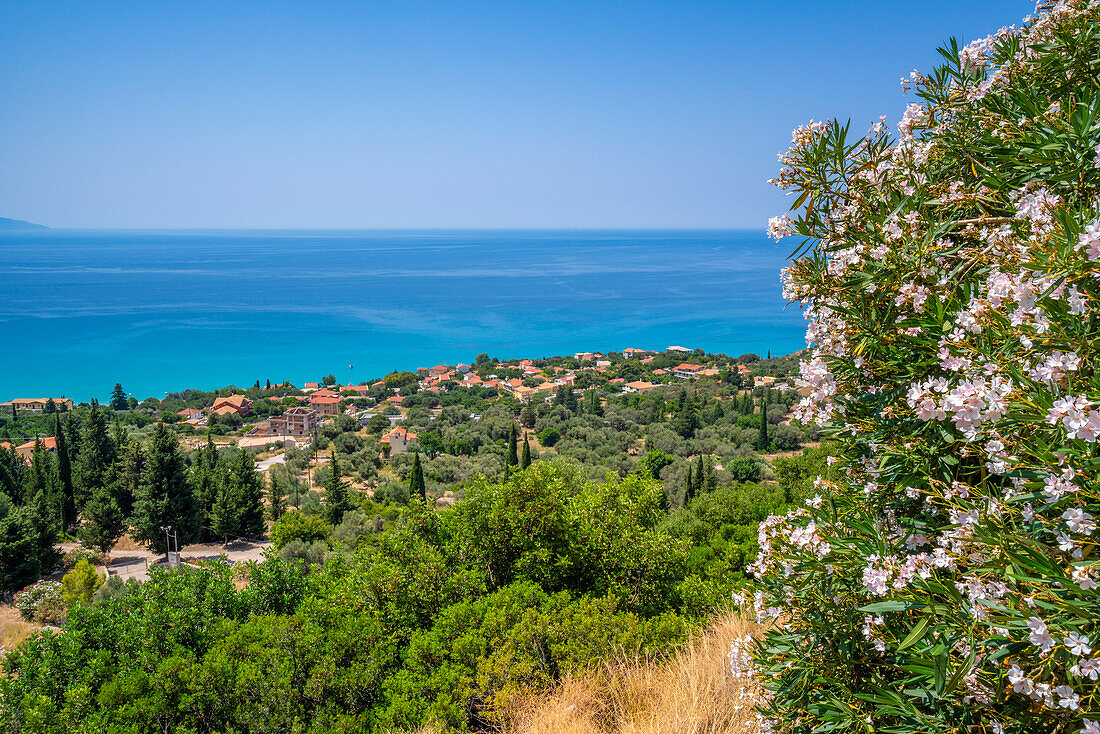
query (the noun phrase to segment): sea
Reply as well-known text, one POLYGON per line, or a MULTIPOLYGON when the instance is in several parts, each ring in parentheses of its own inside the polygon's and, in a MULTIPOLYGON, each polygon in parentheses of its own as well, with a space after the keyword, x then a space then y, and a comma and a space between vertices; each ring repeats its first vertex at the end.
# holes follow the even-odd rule
POLYGON ((190 388, 207 389, 289 381, 298 386, 331 373, 342 383, 358 383, 393 371, 473 361, 480 352, 502 358, 550 356, 585 351, 617 351, 627 347, 658 350, 674 345, 727 353, 785 354, 804 348, 805 323, 799 305, 783 301, 778 271, 788 262, 789 249, 754 231, 408 230, 364 231, 48 231, 0 232, 0 401, 16 397, 62 397, 106 400, 116 382, 138 400, 190 388))

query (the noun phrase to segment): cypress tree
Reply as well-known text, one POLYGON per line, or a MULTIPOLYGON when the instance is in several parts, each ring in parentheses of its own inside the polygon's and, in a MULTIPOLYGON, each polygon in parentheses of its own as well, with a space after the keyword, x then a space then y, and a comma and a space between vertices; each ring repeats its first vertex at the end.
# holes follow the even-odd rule
POLYGON ((527 469, 531 464, 531 453, 528 438, 526 432, 524 434, 523 448, 519 465, 520 470, 527 469))
POLYGON ((43 442, 36 438, 30 467, 24 478, 23 496, 26 503, 34 506, 36 519, 54 529, 61 527, 61 513, 62 495, 55 465, 55 458, 47 451, 43 442))
MULTIPOLYGON (((66 437, 66 443, 68 451, 70 463, 74 471, 79 452, 81 437, 79 427, 73 414, 69 413, 66 417, 64 424, 64 430, 66 437)), ((75 473, 72 479, 74 486, 74 493, 76 480, 75 473)))
POLYGON ((241 450, 238 460, 234 467, 232 480, 233 488, 233 497, 238 510, 238 524, 236 534, 253 539, 262 537, 265 531, 264 512, 262 499, 263 491, 262 480, 256 471, 253 457, 249 452, 241 450))
POLYGON ((133 511, 133 505, 141 484, 145 461, 144 453, 140 444, 136 441, 128 441, 120 450, 113 473, 113 481, 111 487, 114 500, 123 515, 128 517, 133 511))
POLYGON ((59 414, 55 414, 55 418, 53 426, 53 435, 55 439, 55 453, 58 479, 62 496, 61 507, 61 514, 62 528, 67 529, 75 525, 77 516, 73 487, 71 458, 65 431, 59 414))
POLYGON ((98 550, 103 553, 108 553, 126 530, 124 516, 108 488, 101 487, 96 489, 93 495, 84 508, 84 521, 79 530, 79 536, 84 546, 98 550))
POLYGON ((759 444, 758 450, 762 452, 767 452, 770 442, 768 435, 767 404, 767 391, 761 399, 760 431, 758 440, 759 444))
POLYGON ((419 497, 422 501, 426 502, 426 484, 419 456, 419 452, 416 451, 409 477, 409 497, 419 497))
POLYGON ((675 429, 682 438, 689 439, 694 437, 695 431, 698 427, 698 417, 694 400, 691 398, 687 397, 686 391, 681 391, 678 401, 678 410, 675 422, 675 429))
POLYGON ((697 460, 696 470, 693 476, 694 485, 692 497, 700 496, 705 490, 705 468, 706 464, 702 455, 700 455, 697 460))
POLYGON ((345 513, 352 508, 348 495, 348 484, 342 480, 336 449, 332 448, 331 472, 325 484, 324 509, 326 518, 332 526, 336 526, 341 522, 345 513))
POLYGON ((516 467, 519 463, 518 456, 517 433, 515 423, 511 423, 510 429, 507 454, 505 463, 507 467, 516 467))
POLYGON ((690 462, 688 462, 686 475, 683 504, 686 508, 695 495, 695 483, 692 466, 690 462))
POLYGON ((150 546, 156 552, 167 551, 163 526, 171 526, 176 531, 181 546, 192 542, 198 537, 200 526, 198 510, 191 486, 187 480, 184 459, 179 447, 177 436, 161 422, 157 424, 150 442, 135 503, 132 521, 134 538, 150 546))
POLYGON ((269 503, 269 516, 272 522, 277 522, 284 513, 286 505, 286 497, 285 488, 281 479, 276 478, 276 469, 272 468, 269 477, 268 495, 269 503))

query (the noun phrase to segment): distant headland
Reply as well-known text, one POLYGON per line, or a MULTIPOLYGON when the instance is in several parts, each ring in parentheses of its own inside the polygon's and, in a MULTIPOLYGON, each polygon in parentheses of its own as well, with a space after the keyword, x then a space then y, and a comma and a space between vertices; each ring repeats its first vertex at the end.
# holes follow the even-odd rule
POLYGON ((22 220, 0 217, 0 231, 28 231, 28 230, 43 231, 51 228, 38 224, 22 220))

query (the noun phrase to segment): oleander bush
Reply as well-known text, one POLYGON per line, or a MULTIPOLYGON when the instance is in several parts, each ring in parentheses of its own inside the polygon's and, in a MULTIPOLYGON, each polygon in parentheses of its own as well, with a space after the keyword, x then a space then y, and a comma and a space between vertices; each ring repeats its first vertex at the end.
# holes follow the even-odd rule
POLYGON ((813 351, 801 374, 814 393, 799 406, 801 418, 828 424, 841 446, 834 477, 821 479, 805 506, 766 520, 759 533, 757 613, 778 623, 757 650, 757 665, 770 693, 762 728, 788 732, 1100 732, 1096 527, 1100 424, 1100 285, 1100 10, 1096 1, 1043 2, 1026 22, 960 48, 954 40, 941 50, 945 63, 907 80, 920 101, 908 106, 894 135, 881 120, 860 138, 839 122, 810 124, 797 130, 776 184, 795 195, 794 216, 773 218, 772 234, 802 238, 784 281, 789 297, 804 304, 813 351))
POLYGON ((63 596, 63 588, 60 582, 44 580, 36 583, 15 594, 14 599, 14 605, 24 620, 32 621, 44 624, 59 624, 64 622, 68 606, 63 596))

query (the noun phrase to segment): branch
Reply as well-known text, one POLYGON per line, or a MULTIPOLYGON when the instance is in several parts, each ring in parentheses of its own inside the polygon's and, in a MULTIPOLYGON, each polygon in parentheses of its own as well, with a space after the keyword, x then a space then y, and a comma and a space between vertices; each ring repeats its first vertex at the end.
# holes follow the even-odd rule
POLYGON ((1013 217, 983 217, 961 220, 955 223, 958 225, 985 224, 996 225, 1005 224, 1009 224, 1017 220, 1013 217))

